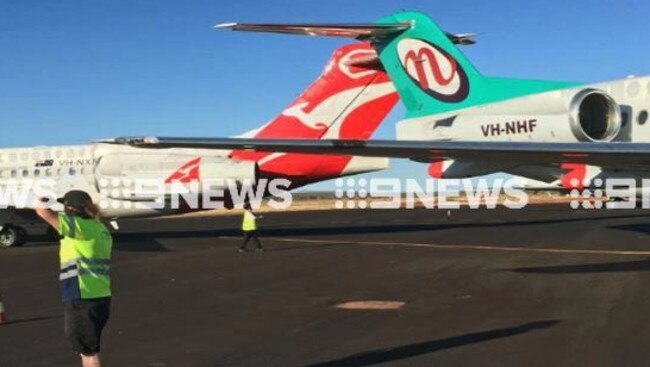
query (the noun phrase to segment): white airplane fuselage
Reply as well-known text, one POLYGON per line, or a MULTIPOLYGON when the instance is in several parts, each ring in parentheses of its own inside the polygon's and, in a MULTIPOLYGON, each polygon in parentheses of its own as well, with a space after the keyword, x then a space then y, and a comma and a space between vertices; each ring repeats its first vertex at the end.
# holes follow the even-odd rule
MULTIPOLYGON (((632 77, 626 79, 594 84, 530 95, 495 103, 487 104, 440 114, 402 120, 396 125, 397 140, 445 140, 543 142, 650 142, 650 124, 647 120, 650 107, 650 77, 632 77), (607 98, 617 106, 609 112, 617 114, 596 121, 603 126, 593 126, 581 123, 580 116, 585 120, 579 99, 589 90, 596 93, 594 107, 593 116, 606 113, 607 98)), ((516 165, 510 162, 460 161, 446 161, 442 163, 443 178, 469 177, 497 172, 506 172, 547 182, 557 180, 563 171, 556 167, 536 167, 516 165)), ((585 170, 586 178, 618 176, 639 177, 635 172, 618 172, 588 165, 585 170)))
MULTIPOLYGON (((203 177, 230 178, 241 180, 255 178, 256 162, 235 161, 228 158, 228 151, 220 151, 204 149, 185 149, 179 148, 154 150, 102 143, 83 144, 85 145, 51 146, 0 149, 0 192, 5 197, 0 197, 3 206, 11 208, 16 206, 7 190, 8 185, 14 188, 32 187, 36 180, 51 180, 54 184, 53 191, 58 198, 71 189, 84 190, 94 198, 99 198, 102 185, 111 180, 138 179, 158 180, 163 181, 186 163, 199 158, 203 177)), ((102 210, 102 217, 132 217, 170 214, 170 211, 156 210, 126 205, 124 203, 138 198, 129 198, 120 193, 112 195, 109 189, 103 197, 107 204, 102 210)), ((35 192, 30 192, 31 197, 37 196, 35 192)))

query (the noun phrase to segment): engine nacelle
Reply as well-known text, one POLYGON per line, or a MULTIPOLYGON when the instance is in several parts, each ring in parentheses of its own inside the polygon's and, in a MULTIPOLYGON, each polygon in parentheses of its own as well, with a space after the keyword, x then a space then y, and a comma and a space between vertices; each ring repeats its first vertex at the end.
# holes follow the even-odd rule
POLYGON ((596 89, 584 89, 575 94, 571 100, 569 106, 569 119, 572 132, 579 141, 596 142, 609 142, 616 138, 620 131, 622 126, 622 120, 620 107, 612 97, 604 91, 596 89))
POLYGON ((98 163, 95 172, 95 178, 99 191, 113 199, 132 200, 149 200, 162 188, 168 190, 175 185, 186 185, 193 190, 227 190, 232 185, 238 185, 257 182, 258 176, 258 168, 256 162, 248 161, 239 161, 221 157, 201 156, 170 154, 144 154, 119 153, 102 156, 98 163), (195 183, 199 185, 190 185, 195 183))

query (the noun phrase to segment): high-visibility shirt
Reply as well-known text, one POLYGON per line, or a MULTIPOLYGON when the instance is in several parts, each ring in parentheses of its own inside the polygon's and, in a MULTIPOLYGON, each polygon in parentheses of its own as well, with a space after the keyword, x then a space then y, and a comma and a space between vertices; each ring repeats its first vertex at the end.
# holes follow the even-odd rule
POLYGON ((256 216, 250 210, 246 210, 243 215, 242 228, 243 231, 253 231, 257 230, 256 221, 256 216))
POLYGON ((63 301, 67 302, 72 300, 101 298, 111 296, 111 282, 109 272, 112 247, 112 237, 105 225, 96 219, 68 215, 62 213, 58 214, 59 226, 58 231, 62 238, 60 244, 60 284, 63 301))

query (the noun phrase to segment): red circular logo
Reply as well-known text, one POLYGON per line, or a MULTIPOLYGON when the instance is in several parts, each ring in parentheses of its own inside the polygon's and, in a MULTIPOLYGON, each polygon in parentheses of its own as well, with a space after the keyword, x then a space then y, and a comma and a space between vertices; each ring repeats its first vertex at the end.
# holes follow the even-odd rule
POLYGON ((397 46, 398 55, 403 69, 422 91, 443 102, 461 102, 469 95, 469 85, 467 76, 461 65, 448 53, 439 47, 419 39, 406 38, 401 40, 397 46))

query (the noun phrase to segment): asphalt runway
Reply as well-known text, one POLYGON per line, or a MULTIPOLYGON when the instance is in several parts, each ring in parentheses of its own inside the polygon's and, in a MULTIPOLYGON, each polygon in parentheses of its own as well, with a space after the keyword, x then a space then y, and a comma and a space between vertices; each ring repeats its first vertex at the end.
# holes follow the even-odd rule
MULTIPOLYGON (((122 221, 116 237, 113 266, 114 295, 112 317, 105 332, 102 355, 106 366, 290 366, 294 367, 361 366, 647 366, 650 355, 650 211, 569 210, 567 205, 529 207, 525 210, 454 210, 450 212, 430 210, 367 210, 271 213, 262 218, 264 253, 237 253, 239 216, 122 221), (403 301, 403 308, 388 310, 348 310, 335 307, 344 301, 403 301)), ((77 366, 77 357, 71 353, 62 331, 62 314, 57 285, 57 247, 38 238, 26 247, 0 250, 0 292, 4 295, 9 323, 0 326, 0 367, 77 366)))

